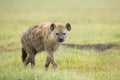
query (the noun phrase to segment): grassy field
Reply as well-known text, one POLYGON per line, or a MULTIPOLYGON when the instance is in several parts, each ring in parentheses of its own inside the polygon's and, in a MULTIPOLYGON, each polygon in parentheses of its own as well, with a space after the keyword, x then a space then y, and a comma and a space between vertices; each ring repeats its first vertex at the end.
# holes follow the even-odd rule
POLYGON ((45 71, 44 66, 46 58, 46 53, 44 52, 41 53, 36 56, 36 67, 35 69, 31 69, 29 64, 25 69, 23 65, 21 58, 21 48, 20 39, 23 32, 30 26, 37 23, 44 21, 61 22, 65 23, 69 22, 72 26, 72 30, 69 34, 65 43, 85 44, 100 43, 110 43, 115 42, 120 43, 120 4, 119 6, 120 0, 65 0, 49 0, 51 1, 43 0, 0 0, 0 63, 0 80, 120 80, 120 50, 116 50, 112 49, 104 52, 97 52, 93 50, 87 51, 89 50, 83 50, 71 49, 62 47, 61 46, 57 52, 56 51, 55 57, 60 68, 60 71, 54 71, 54 70, 51 64, 48 72, 45 71))

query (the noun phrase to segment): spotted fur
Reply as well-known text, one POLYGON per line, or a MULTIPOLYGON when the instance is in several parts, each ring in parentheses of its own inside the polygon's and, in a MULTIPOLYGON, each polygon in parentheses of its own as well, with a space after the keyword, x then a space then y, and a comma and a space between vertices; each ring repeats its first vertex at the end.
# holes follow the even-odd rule
POLYGON ((31 63, 31 67, 34 67, 35 65, 35 56, 38 52, 45 51, 47 52, 47 57, 45 66, 46 70, 47 70, 50 63, 53 65, 55 70, 59 69, 58 68, 58 66, 55 60, 53 54, 54 56, 54 53, 58 48, 60 44, 61 43, 65 40, 67 33, 67 32, 71 30, 71 25, 68 23, 65 25, 61 23, 55 23, 47 22, 43 22, 37 25, 35 25, 31 27, 24 32, 21 38, 22 50, 22 59, 24 63, 25 66, 30 63, 31 63))

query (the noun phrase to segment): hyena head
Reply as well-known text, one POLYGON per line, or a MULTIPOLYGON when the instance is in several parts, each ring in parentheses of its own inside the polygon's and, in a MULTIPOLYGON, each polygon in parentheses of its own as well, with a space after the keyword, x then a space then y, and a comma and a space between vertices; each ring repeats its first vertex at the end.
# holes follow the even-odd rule
POLYGON ((71 30, 71 26, 70 23, 68 23, 65 25, 58 23, 59 24, 55 23, 57 24, 52 23, 50 26, 50 29, 52 32, 53 39, 58 42, 64 42, 67 35, 67 32, 71 30))

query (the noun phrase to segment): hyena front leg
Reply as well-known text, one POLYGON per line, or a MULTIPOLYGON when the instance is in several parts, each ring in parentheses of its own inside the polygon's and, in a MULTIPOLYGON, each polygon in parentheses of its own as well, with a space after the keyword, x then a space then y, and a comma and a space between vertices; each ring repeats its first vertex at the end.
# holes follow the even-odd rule
POLYGON ((51 63, 54 67, 55 70, 59 70, 58 66, 54 58, 53 54, 52 53, 50 59, 51 57, 51 63))
POLYGON ((54 69, 55 70, 59 70, 58 66, 54 58, 53 53, 53 52, 50 53, 49 51, 48 55, 50 59, 50 63, 53 65, 54 69))
POLYGON ((50 63, 51 58, 49 57, 51 56, 47 56, 45 67, 46 72, 47 71, 50 63))
POLYGON ((45 66, 46 72, 48 69, 48 67, 50 63, 52 64, 55 70, 59 70, 58 66, 54 58, 53 53, 51 53, 49 52, 47 57, 45 66))

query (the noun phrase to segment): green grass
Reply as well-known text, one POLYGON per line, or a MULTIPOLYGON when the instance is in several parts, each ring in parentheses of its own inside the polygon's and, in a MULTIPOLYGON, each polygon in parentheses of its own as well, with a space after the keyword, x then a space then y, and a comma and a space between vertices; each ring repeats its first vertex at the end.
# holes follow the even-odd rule
POLYGON ((60 80, 81 80, 79 79, 84 80, 82 79, 89 80, 102 80, 106 79, 111 80, 119 80, 120 78, 119 76, 120 72, 119 73, 120 66, 119 68, 120 64, 119 63, 120 57, 119 55, 120 51, 114 51, 110 50, 105 53, 101 53, 92 51, 85 51, 73 50, 66 49, 60 48, 55 56, 56 59, 59 64, 60 68, 60 71, 54 71, 54 70, 51 64, 48 72, 47 73, 44 69, 44 65, 46 57, 46 54, 40 54, 36 56, 36 67, 35 69, 31 69, 29 64, 28 67, 24 68, 21 59, 21 53, 17 51, 13 52, 8 52, 2 53, 0 57, 0 62, 1 60, 2 64, 0 64, 0 78, 3 80, 8 80, 6 79, 15 80, 19 79, 26 80, 42 80, 40 79, 47 80, 53 80, 51 79, 60 80))
POLYGON ((112 49, 105 52, 96 52, 92 50, 89 51, 85 50, 70 49, 61 47, 60 48, 56 53, 55 56, 57 62, 60 68, 60 71, 54 71, 53 67, 51 64, 48 72, 45 71, 44 66, 46 58, 46 53, 44 52, 41 53, 36 56, 36 69, 31 69, 29 64, 25 69, 23 65, 21 58, 21 48, 20 39, 23 32, 30 26, 37 23, 44 21, 60 22, 67 23, 67 22, 71 23, 72 27, 72 31, 69 33, 67 38, 65 42, 67 43, 86 44, 99 43, 120 42, 120 4, 119 6, 120 1, 118 0, 63 0, 54 0, 50 1, 44 0, 30 0, 32 1, 26 0, 0 0, 0 63, 0 80, 120 80, 120 50, 112 50, 112 49))

